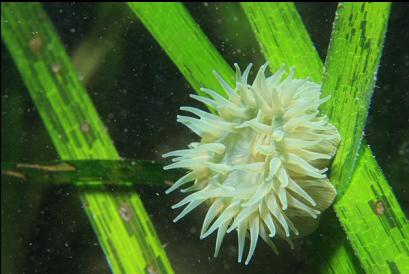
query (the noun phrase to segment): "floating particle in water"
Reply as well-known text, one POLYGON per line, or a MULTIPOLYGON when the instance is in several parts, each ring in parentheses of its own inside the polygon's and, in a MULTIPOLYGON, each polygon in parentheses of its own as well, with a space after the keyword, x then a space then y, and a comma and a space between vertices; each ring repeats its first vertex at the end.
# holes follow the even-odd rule
POLYGON ((173 182, 169 180, 165 180, 164 183, 166 185, 170 187, 174 185, 174 182, 173 182))
POLYGON ((84 209, 89 207, 89 206, 88 202, 84 200, 84 202, 83 200, 81 205, 83 209, 84 207, 84 209))
POLYGON ((405 142, 403 142, 399 149, 399 155, 403 157, 403 160, 408 166, 409 162, 409 142, 407 141, 405 142))

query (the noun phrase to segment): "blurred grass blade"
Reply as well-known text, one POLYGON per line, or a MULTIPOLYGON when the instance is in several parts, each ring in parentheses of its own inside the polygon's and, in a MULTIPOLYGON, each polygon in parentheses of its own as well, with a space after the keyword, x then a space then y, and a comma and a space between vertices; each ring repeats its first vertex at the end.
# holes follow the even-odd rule
MULTIPOLYGON (((103 67, 111 73, 117 69, 111 67, 122 61, 123 42, 123 36, 129 25, 129 19, 127 15, 129 12, 127 5, 118 5, 115 3, 108 3, 100 2, 95 4, 96 8, 96 12, 95 19, 91 27, 85 34, 85 35, 78 44, 71 55, 71 60, 75 69, 77 74, 81 76, 81 80, 86 86, 90 83, 91 85, 98 81, 93 81, 94 77, 104 77, 101 73, 100 67, 103 67), (101 37, 104 37, 105 42, 101 44, 101 37), (113 22, 107 29, 107 22, 113 22), (105 60, 112 60, 106 63, 105 60)), ((112 75, 110 79, 117 77, 117 75, 112 75)))
POLYGON ((137 16, 162 47, 197 93, 207 96, 199 90, 203 87, 209 88, 224 94, 224 92, 219 83, 212 73, 215 69, 225 79, 232 85, 234 82, 234 74, 232 69, 221 56, 202 32, 197 24, 181 3, 168 3, 160 2, 150 3, 147 2, 143 3, 128 3, 130 7, 137 16))
POLYGON ((105 185, 114 186, 131 186, 146 185, 154 187, 166 187, 166 181, 174 181, 181 177, 181 172, 170 170, 164 173, 162 164, 151 161, 126 159, 128 160, 79 160, 57 161, 41 163, 17 163, 1 162, 1 171, 2 175, 15 177, 21 179, 23 182, 41 184, 64 185, 73 185, 87 187, 96 187, 100 189, 105 185))
POLYGON ((310 79, 316 82, 321 82, 323 67, 322 62, 317 52, 293 3, 275 2, 277 3, 265 3, 243 2, 241 4, 252 27, 254 33, 269 64, 271 72, 276 72, 284 63, 287 69, 293 66, 295 67, 295 73, 296 77, 303 78, 310 77, 310 79))
MULTIPOLYGON (((358 254, 362 264, 371 274, 375 269, 374 263, 371 265, 367 263, 367 258, 372 250, 366 249, 366 246, 374 246, 383 244, 382 239, 378 237, 375 243, 373 241, 372 233, 368 231, 366 222, 357 222, 363 218, 357 214, 361 210, 365 211, 371 209, 371 203, 376 197, 375 192, 363 191, 358 191, 360 185, 364 182, 368 184, 377 184, 380 193, 384 193, 391 205, 389 217, 393 218, 392 223, 398 223, 404 225, 402 234, 404 237, 400 239, 402 245, 401 250, 409 250, 407 248, 407 223, 401 221, 402 211, 386 181, 378 185, 378 178, 369 175, 365 170, 371 170, 382 178, 382 172, 373 157, 369 148, 365 144, 359 152, 360 158, 373 159, 370 161, 358 161, 356 170, 352 181, 350 187, 356 190, 354 199, 348 199, 349 207, 340 201, 342 206, 338 207, 338 201, 335 205, 335 209, 339 217, 355 250, 358 254), (357 251, 361 251, 365 250, 366 254, 357 251), (340 215, 347 216, 349 218, 344 218, 340 215)), ((357 143, 361 139, 362 129, 364 125, 370 97, 372 92, 374 77, 378 64, 383 42, 389 10, 389 4, 354 4, 350 3, 348 8, 353 8, 355 12, 364 14, 369 12, 367 9, 371 9, 370 14, 374 17, 359 21, 366 29, 368 36, 361 37, 365 41, 360 41, 361 44, 354 43, 356 47, 362 45, 366 46, 370 45, 378 48, 350 48, 350 50, 359 50, 361 57, 360 61, 366 57, 370 58, 372 62, 363 61, 363 64, 350 65, 349 70, 357 72, 357 68, 361 69, 359 77, 366 77, 366 79, 359 79, 362 90, 359 90, 362 97, 355 101, 355 105, 356 111, 362 111, 361 116, 353 121, 358 129, 356 132, 353 126, 349 125, 357 143), (370 42, 365 44, 367 38, 370 42), (379 15, 381 20, 376 20, 379 15), (374 15, 377 9, 379 13, 374 15)), ((284 14, 283 17, 290 16, 286 12, 290 6, 295 10, 294 6, 290 4, 285 8, 279 3, 264 4, 248 3, 242 5, 255 29, 257 29, 256 36, 260 43, 267 45, 269 41, 278 45, 276 52, 282 53, 283 61, 289 53, 286 53, 287 47, 280 48, 280 45, 286 45, 295 37, 306 36, 297 30, 303 29, 301 21, 294 16, 293 23, 298 21, 300 26, 294 28, 292 33, 286 33, 286 35, 279 35, 284 32, 277 31, 273 33, 266 31, 266 27, 270 24, 277 26, 282 26, 289 32, 288 27, 284 24, 283 19, 279 16, 259 18, 253 21, 253 14, 264 14, 259 11, 253 11, 263 9, 265 13, 284 14)), ((340 252, 341 245, 346 243, 340 243, 335 247, 334 252, 331 258, 327 259, 328 264, 323 268, 323 272, 337 272, 337 269, 342 269, 342 264, 339 256, 344 256, 346 266, 350 264, 351 259, 348 259, 346 255, 353 256, 344 252, 340 252)), ((373 219, 377 216, 369 215, 371 220, 374 225, 374 234, 378 230, 386 232, 396 229, 393 225, 386 223, 382 226, 373 219)), ((402 258, 402 252, 395 248, 383 258, 383 261, 389 260, 395 266, 394 257, 402 258)), ((348 113, 342 110, 343 104, 341 104, 342 97, 338 97, 338 104, 333 104, 333 112, 348 113)), ((299 64, 297 68, 306 66, 311 62, 310 58, 301 58, 298 59, 299 64)), ((355 94, 334 94, 331 96, 356 97, 355 94)), ((357 153, 358 146, 356 145, 350 149, 355 150, 355 154, 350 153, 352 160, 357 153)), ((341 60, 345 58, 345 52, 337 51, 341 60)), ((314 55, 305 53, 306 49, 300 47, 297 51, 304 50, 305 56, 312 56, 314 55)), ((331 91, 335 93, 339 91, 335 89, 329 90, 327 85, 326 95, 331 91)), ((334 62, 332 70, 335 74, 337 69, 334 62)), ((330 246, 329 242, 321 242, 321 245, 330 246)), ((315 48, 311 46, 307 51, 315 51, 315 48)), ((344 21, 348 16, 342 15, 344 21)), ((337 76, 329 73, 330 77, 337 76)), ((349 169, 353 170, 352 164, 349 169)), ((358 83, 355 80, 351 83, 358 83)), ((345 133, 346 129, 341 130, 345 133)), ((400 264, 401 269, 404 266, 400 264)), ((301 43, 293 43, 296 45, 301 43)), ((315 75, 315 71, 311 74, 315 75)), ((355 26, 356 22, 352 25, 355 26)), ((316 72, 322 71, 321 69, 316 72)))
MULTIPOLYGON (((119 156, 85 89, 82 85, 73 69, 69 59, 59 38, 46 14, 39 3, 1 3, 1 30, 2 37, 13 58, 57 150, 62 159, 119 159, 119 156)), ((146 212, 137 193, 110 193, 81 190, 80 195, 84 207, 110 265, 113 273, 173 273, 165 253, 146 212), (123 214, 125 209, 127 214, 123 214)))

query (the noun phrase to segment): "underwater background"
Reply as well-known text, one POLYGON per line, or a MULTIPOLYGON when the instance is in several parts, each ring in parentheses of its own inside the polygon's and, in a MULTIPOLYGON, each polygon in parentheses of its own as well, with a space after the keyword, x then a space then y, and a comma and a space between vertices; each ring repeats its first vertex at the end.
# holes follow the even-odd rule
MULTIPOLYGON (((181 105, 197 105, 189 96, 193 89, 151 35, 125 4, 44 3, 43 7, 52 21, 116 147, 123 158, 163 161, 161 154, 182 147, 197 137, 175 121, 181 105)), ((100 247, 73 187, 24 184, 13 178, 2 176, 1 193, 1 272, 7 273, 111 273, 100 247)), ((407 217, 409 213, 408 171, 409 166, 409 5, 402 3, 392 5, 385 43, 365 131, 365 137, 407 217)), ((236 236, 228 234, 217 259, 213 258, 214 238, 199 240, 203 212, 197 212, 175 224, 171 221, 177 214, 169 208, 183 195, 164 195, 164 188, 136 187, 176 273, 313 273, 312 259, 305 250, 314 250, 313 241, 308 237, 302 241, 303 247, 292 251, 283 244, 278 244, 280 255, 276 256, 261 240, 250 265, 236 264, 236 236)), ((59 159, 46 130, 6 47, 2 40, 1 57, 1 160, 9 162, 45 162, 59 159)), ((243 12, 238 3, 185 3, 186 7, 214 45, 230 64, 237 62, 242 68, 252 61, 257 68, 265 61, 243 12)), ((325 59, 337 4, 301 3, 296 6, 322 59, 325 59)), ((329 212, 322 217, 321 224, 326 221, 337 222, 329 212)))

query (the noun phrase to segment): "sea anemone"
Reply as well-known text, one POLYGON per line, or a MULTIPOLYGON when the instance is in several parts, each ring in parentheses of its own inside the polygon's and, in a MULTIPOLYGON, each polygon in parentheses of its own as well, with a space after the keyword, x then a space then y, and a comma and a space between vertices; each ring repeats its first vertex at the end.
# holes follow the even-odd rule
POLYGON ((180 191, 192 193, 171 208, 186 206, 174 220, 175 222, 206 201, 209 207, 202 226, 200 238, 204 238, 217 230, 215 257, 218 253, 225 234, 236 229, 238 237, 238 263, 242 260, 246 235, 250 240, 250 247, 245 264, 248 264, 255 250, 259 235, 277 253, 276 247, 270 238, 278 237, 286 240, 292 246, 292 238, 309 234, 316 226, 318 215, 331 205, 337 193, 325 174, 330 160, 334 155, 340 139, 337 129, 329 123, 327 117, 319 113, 319 106, 329 98, 320 98, 321 86, 307 79, 295 79, 293 68, 284 79, 285 69, 283 67, 269 77, 265 77, 266 64, 260 68, 252 85, 247 84, 251 63, 242 74, 236 63, 236 88, 232 88, 215 72, 217 77, 227 96, 223 96, 213 90, 202 88, 201 91, 209 96, 190 95, 191 97, 207 105, 213 113, 190 107, 181 107, 182 111, 189 112, 199 117, 177 116, 177 121, 185 125, 201 137, 201 141, 189 144, 188 149, 178 150, 167 153, 162 157, 174 157, 173 162, 164 169, 182 168, 190 171, 167 189, 168 193, 192 181, 194 183, 180 191))

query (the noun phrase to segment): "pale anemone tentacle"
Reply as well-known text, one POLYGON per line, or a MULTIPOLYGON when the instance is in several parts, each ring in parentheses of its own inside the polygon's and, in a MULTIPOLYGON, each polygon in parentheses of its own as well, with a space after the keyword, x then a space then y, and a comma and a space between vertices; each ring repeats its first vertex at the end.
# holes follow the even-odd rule
POLYGON ((255 251, 259 236, 277 253, 272 238, 282 238, 292 246, 292 238, 309 234, 321 212, 330 206, 337 194, 326 176, 329 160, 335 155, 340 139, 337 129, 329 123, 327 118, 319 113, 319 106, 327 101, 330 97, 320 98, 321 86, 307 79, 294 79, 294 67, 285 78, 286 70, 282 67, 270 77, 265 76, 267 64, 262 65, 252 84, 247 84, 252 63, 242 73, 238 65, 234 64, 236 71, 236 87, 231 87, 218 73, 214 73, 225 93, 226 98, 213 90, 202 88, 203 93, 209 97, 191 95, 192 98, 215 110, 215 114, 191 107, 181 107, 181 110, 192 114, 197 117, 180 116, 176 119, 201 137, 201 141, 189 144, 188 148, 167 153, 162 157, 174 157, 171 163, 164 169, 183 168, 189 171, 169 188, 166 193, 190 184, 187 188, 183 188, 181 192, 192 192, 172 208, 185 207, 174 220, 176 222, 197 207, 204 203, 209 205, 200 234, 202 240, 217 230, 216 242, 214 256, 218 254, 225 234, 236 230, 238 237, 238 262, 242 261, 245 245, 245 238, 249 238, 249 248, 244 264, 249 263, 255 251))

